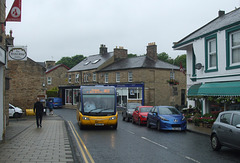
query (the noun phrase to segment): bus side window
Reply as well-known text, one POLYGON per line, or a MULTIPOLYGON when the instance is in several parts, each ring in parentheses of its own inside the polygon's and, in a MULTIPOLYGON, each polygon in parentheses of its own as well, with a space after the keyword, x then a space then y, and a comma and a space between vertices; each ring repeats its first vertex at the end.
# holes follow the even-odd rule
POLYGON ((81 102, 80 93, 78 93, 77 98, 77 100, 76 100, 78 104, 77 105, 80 112, 81 112, 81 102))

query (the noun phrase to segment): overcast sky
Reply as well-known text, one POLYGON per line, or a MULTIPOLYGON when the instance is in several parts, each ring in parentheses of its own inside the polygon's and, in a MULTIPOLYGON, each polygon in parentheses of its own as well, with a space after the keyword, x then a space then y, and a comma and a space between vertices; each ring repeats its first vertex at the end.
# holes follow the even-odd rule
MULTIPOLYGON (((146 53, 146 46, 151 42, 156 42, 158 53, 164 52, 168 53, 170 57, 174 58, 185 53, 185 51, 176 51, 172 49, 173 44, 212 20, 218 16, 218 11, 223 10, 227 13, 240 6, 240 0, 22 0, 22 22, 7 22, 6 27, 6 33, 8 34, 10 30, 13 30, 14 44, 19 45, 27 46, 28 57, 35 61, 42 62, 48 60, 53 60, 57 61, 66 56, 71 57, 80 54, 86 56, 98 54, 99 50, 100 44, 105 44, 110 52, 117 46, 123 46, 130 53, 141 55, 146 53)), ((11 7, 14 0, 7 0, 6 17, 11 7)))

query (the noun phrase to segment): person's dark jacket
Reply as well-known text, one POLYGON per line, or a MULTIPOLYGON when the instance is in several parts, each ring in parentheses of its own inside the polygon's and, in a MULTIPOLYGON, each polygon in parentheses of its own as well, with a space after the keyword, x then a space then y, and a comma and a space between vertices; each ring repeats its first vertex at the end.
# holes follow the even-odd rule
POLYGON ((38 101, 34 104, 34 111, 37 115, 38 114, 42 115, 44 111, 44 108, 42 103, 38 101))

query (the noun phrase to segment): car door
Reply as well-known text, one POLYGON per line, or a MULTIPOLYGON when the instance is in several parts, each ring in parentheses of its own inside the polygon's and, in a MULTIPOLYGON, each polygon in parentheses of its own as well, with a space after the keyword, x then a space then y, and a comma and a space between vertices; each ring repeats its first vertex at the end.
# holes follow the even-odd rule
POLYGON ((136 107, 135 111, 133 113, 133 121, 136 122, 137 122, 139 111, 139 107, 136 107))
POLYGON ((15 111, 14 107, 13 107, 9 105, 9 117, 13 117, 15 111))
POLYGON ((156 107, 155 106, 152 112, 152 123, 155 127, 157 125, 158 117, 158 108, 156 107))
POLYGON ((149 112, 148 116, 148 120, 151 125, 153 122, 153 115, 155 108, 154 106, 149 112))
POLYGON ((224 113, 226 114, 222 114, 220 118, 220 122, 217 128, 218 134, 218 136, 220 140, 223 144, 229 144, 229 138, 231 135, 231 129, 230 131, 231 125, 231 121, 232 113, 224 113))
POLYGON ((240 138, 239 140, 240 132, 240 128, 239 128, 236 126, 240 124, 240 115, 238 114, 233 114, 232 119, 232 124, 229 135, 229 144, 234 147, 240 149, 240 138))

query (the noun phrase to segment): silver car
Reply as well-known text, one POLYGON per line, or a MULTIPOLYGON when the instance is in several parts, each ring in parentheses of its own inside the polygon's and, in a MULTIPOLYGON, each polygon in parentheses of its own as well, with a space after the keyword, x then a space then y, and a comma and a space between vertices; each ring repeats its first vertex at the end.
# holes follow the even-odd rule
POLYGON ((240 111, 223 111, 225 112, 221 112, 218 116, 212 127, 211 140, 211 145, 213 149, 213 150, 217 151, 221 149, 221 146, 225 146, 236 149, 240 150, 240 111))

